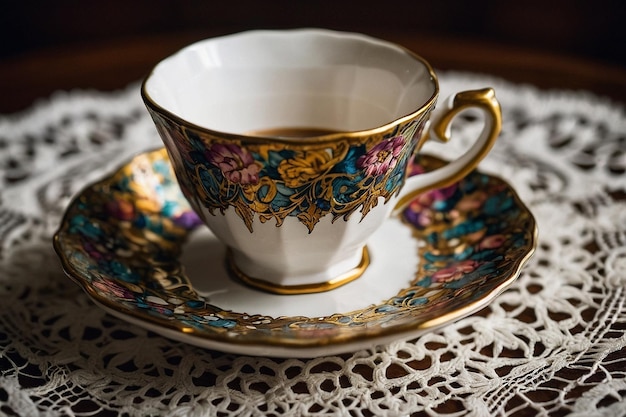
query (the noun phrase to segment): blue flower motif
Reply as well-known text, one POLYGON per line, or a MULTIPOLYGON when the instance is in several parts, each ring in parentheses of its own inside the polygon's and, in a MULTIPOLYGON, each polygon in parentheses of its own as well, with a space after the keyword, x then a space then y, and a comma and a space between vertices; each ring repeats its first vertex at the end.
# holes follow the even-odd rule
POLYGON ((289 207, 292 203, 290 196, 296 193, 294 189, 287 187, 283 184, 279 183, 276 183, 276 189, 277 193, 271 202, 271 206, 274 211, 278 211, 283 208, 289 207))
POLYGON ((485 220, 479 216, 475 218, 471 218, 455 226, 443 231, 442 236, 443 238, 448 240, 470 234, 478 231, 485 228, 485 220))
POLYGON ((206 320, 203 322, 213 327, 228 328, 232 328, 236 326, 237 324, 235 321, 217 318, 216 320, 206 320))
POLYGON ((359 186, 359 181, 347 176, 341 176, 333 179, 332 183, 333 199, 340 204, 345 204, 355 200, 363 193, 367 192, 367 188, 359 186))
POLYGON ((499 194, 492 196, 485 201, 483 208, 483 213, 488 216, 498 215, 505 212, 515 206, 513 199, 509 196, 505 194, 499 194))
POLYGON ((170 164, 165 160, 156 160, 152 165, 154 172, 162 176, 164 181, 164 185, 167 185, 172 179, 170 168, 170 164))
POLYGON ((238 324, 235 321, 221 318, 216 316, 202 316, 191 314, 186 316, 179 318, 180 321, 186 324, 191 326, 202 330, 206 326, 229 329, 234 327, 238 324))
POLYGON ((184 303, 189 307, 195 309, 203 308, 204 307, 206 303, 204 301, 198 300, 188 300, 184 303))
POLYGON ((418 298, 411 299, 408 304, 411 306, 426 305, 429 301, 427 297, 416 297, 418 298))
POLYGON ((386 304, 378 307, 375 310, 376 313, 390 313, 398 310, 398 308, 394 306, 386 304))
POLYGON ((81 234, 84 236, 93 240, 97 240, 103 236, 103 232, 98 225, 93 223, 90 219, 81 214, 77 214, 72 218, 70 220, 70 233, 76 233, 81 234))
POLYGON ((315 204, 318 208, 324 211, 330 210, 330 206, 331 208, 330 201, 319 198, 317 200, 316 198, 315 204))
POLYGON ((161 214, 162 214, 166 217, 173 217, 177 210, 179 205, 177 202, 173 201, 165 201, 162 207, 161 208, 161 214))
POLYGON ((421 287, 427 288, 431 286, 432 284, 432 280, 431 276, 427 276, 416 282, 416 284, 414 285, 421 287))
POLYGON ((99 267, 101 267, 103 271, 107 272, 113 277, 122 281, 130 283, 136 284, 140 282, 140 276, 136 273, 128 266, 114 259, 109 261, 104 261, 99 262, 99 267))
POLYGON ((206 167, 206 169, 198 169, 198 176, 203 187, 206 192, 206 198, 214 204, 218 204, 220 200, 220 192, 221 184, 223 180, 223 176, 220 170, 214 167, 206 167))
POLYGON ((392 298, 391 301, 394 306, 401 306, 408 305, 410 306, 423 305, 428 303, 428 298, 424 297, 416 297, 416 291, 409 291, 402 296, 392 298))
POLYGON ((344 173, 351 176, 359 174, 358 180, 362 179, 363 172, 357 165, 357 160, 367 152, 364 145, 350 147, 344 159, 333 167, 330 173, 344 173))
POLYGON ((390 193, 397 189, 399 192, 399 186, 404 182, 405 178, 406 160, 399 160, 397 164, 394 168, 392 172, 389 176, 385 184, 385 189, 390 193))

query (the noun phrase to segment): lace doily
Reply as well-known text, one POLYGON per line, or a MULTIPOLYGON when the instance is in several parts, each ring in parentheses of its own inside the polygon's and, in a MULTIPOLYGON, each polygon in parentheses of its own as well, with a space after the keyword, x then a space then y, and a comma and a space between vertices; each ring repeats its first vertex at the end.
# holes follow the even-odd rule
MULTIPOLYGON (((210 351, 166 339, 106 314, 63 274, 50 242, 71 195, 139 152, 162 145, 141 101, 137 84, 117 93, 78 92, 60 93, 20 114, 0 117, 0 365, 0 415, 59 416, 350 415, 354 416, 447 415, 624 415, 626 408, 626 113, 624 107, 583 92, 546 92, 484 76, 448 72, 441 75, 442 98, 449 92, 489 85, 495 87, 505 115, 502 136, 480 168, 509 180, 536 217, 539 227, 539 249, 516 283, 481 312, 420 338, 344 355, 302 360, 247 357, 210 351)), ((428 147, 431 152, 447 158, 480 128, 479 122, 470 114, 455 123, 458 139, 444 148, 428 147)))

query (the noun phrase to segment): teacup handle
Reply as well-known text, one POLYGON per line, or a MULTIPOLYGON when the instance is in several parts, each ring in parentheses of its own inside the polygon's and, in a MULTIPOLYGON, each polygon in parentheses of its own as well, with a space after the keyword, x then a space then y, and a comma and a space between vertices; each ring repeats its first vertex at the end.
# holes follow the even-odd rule
POLYGON ((435 170, 408 178, 399 196, 399 200, 394 209, 401 210, 417 195, 430 190, 447 186, 461 179, 471 172, 488 153, 494 144, 501 130, 502 121, 500 105, 495 96, 495 91, 491 88, 465 91, 454 94, 445 101, 442 106, 436 108, 430 118, 429 138, 433 137, 442 142, 450 141, 451 122, 458 113, 469 108, 477 108, 484 112, 485 116, 483 129, 474 144, 460 157, 435 170))

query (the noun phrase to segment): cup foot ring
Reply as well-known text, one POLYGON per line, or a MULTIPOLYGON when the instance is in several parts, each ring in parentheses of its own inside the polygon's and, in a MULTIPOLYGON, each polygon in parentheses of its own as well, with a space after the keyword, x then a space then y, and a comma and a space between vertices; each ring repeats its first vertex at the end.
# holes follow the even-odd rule
POLYGON ((319 293, 329 291, 337 288, 355 280, 363 274, 369 265, 370 261, 370 256, 367 247, 364 245, 361 260, 358 265, 346 272, 330 280, 322 282, 316 283, 297 285, 282 285, 270 282, 263 279, 250 276, 239 269, 234 260, 233 252, 229 249, 226 254, 228 267, 234 278, 253 288, 261 290, 266 292, 283 295, 293 295, 319 293))

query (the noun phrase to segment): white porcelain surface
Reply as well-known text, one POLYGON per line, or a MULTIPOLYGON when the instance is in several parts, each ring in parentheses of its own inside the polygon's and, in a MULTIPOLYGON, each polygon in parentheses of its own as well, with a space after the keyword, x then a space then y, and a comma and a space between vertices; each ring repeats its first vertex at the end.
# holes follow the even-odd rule
POLYGON ((436 81, 430 77, 429 69, 407 51, 393 44, 362 35, 310 29, 289 31, 256 31, 200 41, 184 49, 158 64, 145 85, 153 101, 189 122, 214 130, 235 133, 286 126, 310 127, 314 126, 343 131, 371 129, 413 112, 427 102, 436 91, 436 81))
POLYGON ((207 228, 196 230, 185 245, 180 259, 188 277, 196 291, 224 309, 274 317, 287 316, 296 316, 319 317, 365 308, 397 294, 399 290, 408 286, 416 273, 419 262, 418 251, 418 241, 413 237, 411 228, 403 224, 400 218, 394 217, 385 223, 369 240, 368 246, 372 260, 371 265, 359 279, 331 291, 320 293, 285 296, 260 292, 232 279, 225 268, 209 268, 208 265, 222 265, 226 249, 207 228))

